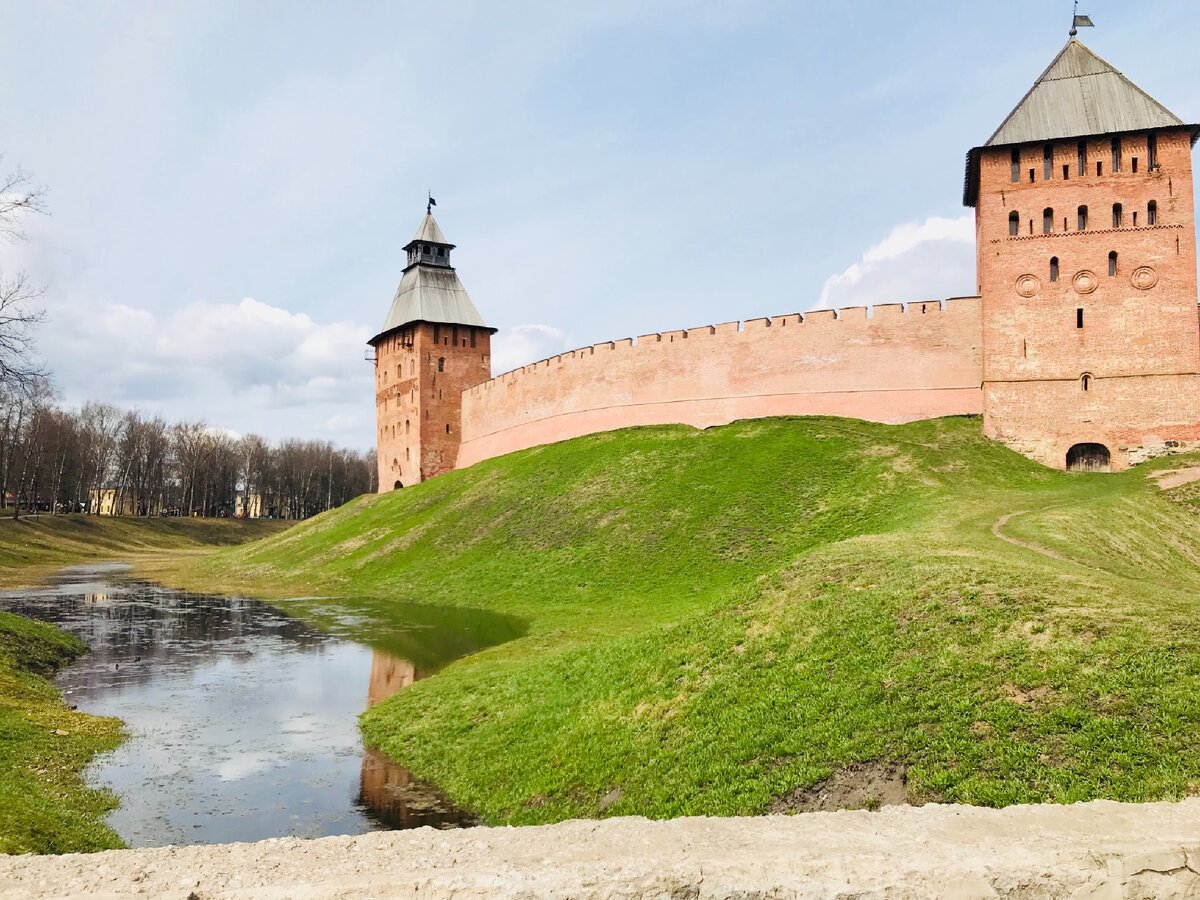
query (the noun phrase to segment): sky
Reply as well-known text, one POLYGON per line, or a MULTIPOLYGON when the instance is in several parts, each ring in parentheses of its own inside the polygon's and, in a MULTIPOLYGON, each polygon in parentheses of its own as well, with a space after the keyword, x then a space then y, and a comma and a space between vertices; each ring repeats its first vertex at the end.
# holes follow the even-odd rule
MULTIPOLYGON (((45 290, 40 350, 65 404, 100 400, 273 439, 297 435, 367 450, 373 443, 373 382, 364 344, 384 322, 429 189, 463 284, 494 328, 494 374, 580 345, 677 328, 827 307, 921 300, 974 293, 973 216, 961 205, 964 153, 987 139, 1065 42, 1072 6, 1063 0, 814 3, 767 0, 607 0, 603 3, 525 2, 66 2, 0 2, 7 40, 0 58, 0 149, 5 170, 20 165, 48 190, 49 215, 28 220, 26 242, 0 247, 0 268, 27 271, 45 290)), ((1084 0, 1080 8, 1098 24, 1080 38, 1186 121, 1200 121, 1200 76, 1194 59, 1200 3, 1084 0)))

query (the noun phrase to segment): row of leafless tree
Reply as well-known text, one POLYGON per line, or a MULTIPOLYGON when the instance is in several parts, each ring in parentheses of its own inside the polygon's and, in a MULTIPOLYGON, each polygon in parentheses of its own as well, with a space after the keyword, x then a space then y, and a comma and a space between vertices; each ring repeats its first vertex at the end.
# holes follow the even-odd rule
POLYGON ((181 515, 304 518, 333 507, 375 488, 375 456, 335 447, 330 442, 289 440, 271 444, 255 434, 237 438, 199 421, 169 423, 163 418, 92 402, 77 411, 58 406, 44 385, 30 390, 0 392, 0 507, 14 511, 85 512, 125 515, 181 515))

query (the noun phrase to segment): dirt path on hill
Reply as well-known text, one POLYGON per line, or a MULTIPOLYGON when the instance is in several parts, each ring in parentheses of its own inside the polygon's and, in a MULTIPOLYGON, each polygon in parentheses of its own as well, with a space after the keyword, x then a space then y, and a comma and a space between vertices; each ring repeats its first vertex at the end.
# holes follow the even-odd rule
POLYGON ((1059 561, 1072 562, 1068 558, 1057 552, 1034 543, 1020 540, 1004 533, 1003 528, 1011 518, 1029 512, 1025 510, 1019 510, 1001 515, 993 524, 991 530, 994 536, 1012 545, 1020 547, 1059 561))
POLYGON ((1200 480, 1200 466, 1192 466, 1178 469, 1172 469, 1151 473, 1149 477, 1155 481, 1160 489, 1167 490, 1200 480))
POLYGON ((651 821, 633 818, 568 822, 553 826, 439 831, 424 829, 312 840, 286 839, 259 843, 118 851, 57 857, 0 857, 0 894, 7 898, 78 897, 237 898, 241 900, 396 897, 445 898, 570 897, 574 898, 943 897, 1183 897, 1200 891, 1200 798, 1177 803, 1121 804, 1104 801, 1068 806, 1019 806, 998 810, 948 805, 745 818, 651 821))

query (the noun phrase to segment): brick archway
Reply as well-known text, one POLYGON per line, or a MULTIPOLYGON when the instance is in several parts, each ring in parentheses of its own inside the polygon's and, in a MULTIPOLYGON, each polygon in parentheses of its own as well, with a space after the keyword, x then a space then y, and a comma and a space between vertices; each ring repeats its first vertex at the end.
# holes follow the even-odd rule
POLYGON ((1079 443, 1074 445, 1068 450, 1066 458, 1066 467, 1068 471, 1085 472, 1111 472, 1111 453, 1105 445, 1096 443, 1079 443))

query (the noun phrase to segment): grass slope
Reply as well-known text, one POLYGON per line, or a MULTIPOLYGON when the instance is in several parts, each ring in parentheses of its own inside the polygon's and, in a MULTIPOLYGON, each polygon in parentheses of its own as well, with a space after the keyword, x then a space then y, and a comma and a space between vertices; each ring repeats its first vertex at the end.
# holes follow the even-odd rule
MULTIPOLYGON (((365 714, 366 737, 493 823, 542 823, 579 815, 757 814, 835 772, 864 762, 904 766, 910 798, 1001 805, 1013 802, 1176 798, 1200 788, 1200 636, 1195 628, 1200 584, 1200 517, 1147 482, 1146 467, 1112 476, 1066 474, 1045 469, 981 436, 978 419, 955 418, 891 427, 846 420, 809 418, 751 421, 701 432, 681 427, 644 428, 588 437, 495 459, 394 494, 361 499, 273 538, 194 561, 175 577, 191 584, 277 596, 328 593, 365 622, 359 635, 368 640, 398 600, 474 607, 527 620, 526 636, 462 660, 365 714)), ((320 620, 330 603, 292 607, 320 620)))
POLYGON ((0 517, 0 589, 29 583, 54 568, 91 560, 121 557, 148 551, 165 550, 188 550, 240 543, 277 532, 291 523, 274 521, 186 518, 123 518, 80 515, 43 515, 16 520, 9 516, 0 517))
POLYGON ((118 838, 102 821, 102 817, 116 802, 110 795, 86 788, 78 774, 95 753, 114 748, 120 741, 120 724, 115 720, 87 715, 68 709, 46 677, 86 650, 82 642, 54 627, 0 612, 0 853, 79 852, 123 846, 118 838))

